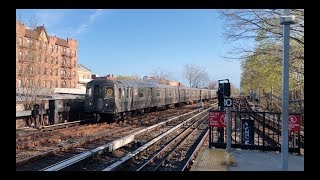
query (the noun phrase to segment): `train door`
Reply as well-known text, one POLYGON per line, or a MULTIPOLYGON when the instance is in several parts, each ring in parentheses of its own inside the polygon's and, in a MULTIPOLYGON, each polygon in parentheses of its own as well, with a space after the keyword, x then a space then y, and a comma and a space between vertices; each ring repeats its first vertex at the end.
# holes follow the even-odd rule
POLYGON ((132 87, 127 87, 126 90, 126 104, 125 108, 126 106, 126 111, 130 111, 131 110, 132 102, 132 87))
POLYGON ((99 107, 100 101, 99 102, 100 96, 99 89, 99 85, 94 85, 93 98, 94 106, 94 110, 100 110, 98 109, 102 108, 102 104, 101 103, 101 107, 99 107))
POLYGON ((153 106, 153 88, 148 88, 147 106, 149 108, 153 106))

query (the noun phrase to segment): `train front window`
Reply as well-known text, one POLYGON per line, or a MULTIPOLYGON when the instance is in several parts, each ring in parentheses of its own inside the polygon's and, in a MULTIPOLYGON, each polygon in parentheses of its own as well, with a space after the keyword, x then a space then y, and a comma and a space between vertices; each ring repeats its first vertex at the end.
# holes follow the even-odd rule
POLYGON ((87 88, 86 90, 86 94, 89 98, 92 94, 92 88, 87 88))

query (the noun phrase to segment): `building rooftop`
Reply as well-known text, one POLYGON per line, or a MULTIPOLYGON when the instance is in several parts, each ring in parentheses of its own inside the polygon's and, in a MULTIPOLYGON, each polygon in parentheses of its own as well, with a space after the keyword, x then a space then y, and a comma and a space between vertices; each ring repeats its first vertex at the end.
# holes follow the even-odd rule
POLYGON ((91 70, 88 68, 80 64, 78 64, 78 71, 83 71, 91 73, 91 70))

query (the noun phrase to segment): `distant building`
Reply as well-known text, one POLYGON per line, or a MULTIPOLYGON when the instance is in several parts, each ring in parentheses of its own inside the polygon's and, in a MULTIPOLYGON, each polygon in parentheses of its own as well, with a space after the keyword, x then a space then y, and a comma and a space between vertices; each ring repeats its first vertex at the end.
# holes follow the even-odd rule
POLYGON ((85 88, 87 83, 92 80, 92 73, 90 69, 80 64, 78 64, 78 78, 79 76, 78 83, 78 88, 81 88, 79 89, 85 88))
POLYGON ((116 76, 115 78, 113 74, 109 74, 105 76, 92 75, 92 79, 105 79, 112 80, 116 80, 116 76))
POLYGON ((182 83, 174 81, 170 81, 169 80, 168 85, 175 86, 184 86, 182 83))
POLYGON ((16 21, 16 87, 22 88, 23 87, 59 88, 77 88, 78 83, 77 70, 77 63, 78 41, 70 38, 64 39, 54 36, 49 36, 44 25, 33 28, 35 29, 30 29, 20 22, 16 21))

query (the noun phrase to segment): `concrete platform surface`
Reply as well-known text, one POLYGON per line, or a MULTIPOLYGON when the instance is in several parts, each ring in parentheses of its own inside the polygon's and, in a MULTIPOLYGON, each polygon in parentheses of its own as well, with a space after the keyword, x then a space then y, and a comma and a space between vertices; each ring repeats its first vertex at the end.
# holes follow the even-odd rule
MULTIPOLYGON (((281 157, 281 153, 277 152, 271 152, 269 151, 267 152, 251 150, 233 150, 233 155, 236 162, 236 166, 229 166, 227 167, 227 171, 283 171, 282 168, 281 157)), ((297 155, 295 154, 290 154, 289 152, 288 159, 288 171, 304 171, 304 156, 297 155)))
MULTIPOLYGON (((232 149, 228 161, 226 158, 227 153, 225 149, 220 149, 210 148, 206 147, 201 149, 190 170, 191 171, 282 171, 281 160, 281 154, 277 152, 267 152, 252 150, 246 150, 232 149)), ((293 154, 289 154, 288 159, 288 171, 304 171, 304 156, 301 156, 293 154)))

